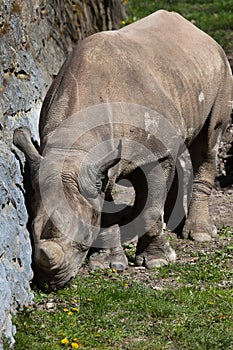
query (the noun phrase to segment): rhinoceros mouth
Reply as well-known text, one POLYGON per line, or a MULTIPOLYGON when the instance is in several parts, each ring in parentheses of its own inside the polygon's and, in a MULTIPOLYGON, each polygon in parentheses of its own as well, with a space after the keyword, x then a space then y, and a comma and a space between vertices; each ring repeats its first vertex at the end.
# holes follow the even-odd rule
POLYGON ((88 250, 79 250, 77 255, 77 249, 75 249, 69 253, 65 253, 61 246, 57 242, 45 240, 45 242, 39 244, 35 258, 35 265, 36 279, 39 285, 43 288, 47 287, 52 289, 56 288, 58 289, 63 288, 70 283, 72 279, 76 276, 78 271, 82 264, 87 254, 88 250))

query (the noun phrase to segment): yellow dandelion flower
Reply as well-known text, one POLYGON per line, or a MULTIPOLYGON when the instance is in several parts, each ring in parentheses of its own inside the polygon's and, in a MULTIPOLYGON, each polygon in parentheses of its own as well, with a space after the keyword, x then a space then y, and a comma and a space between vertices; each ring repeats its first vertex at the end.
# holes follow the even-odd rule
POLYGON ((69 344, 69 340, 67 338, 63 338, 61 341, 61 343, 66 345, 69 344))
POLYGON ((125 282, 124 287, 128 287, 129 285, 130 284, 126 283, 125 282))
POLYGON ((68 312, 70 310, 68 308, 64 308, 63 310, 64 312, 68 312))
POLYGON ((75 342, 72 342, 71 344, 72 348, 77 349, 79 348, 79 344, 75 342))
POLYGON ((116 273, 117 271, 117 270, 113 268, 112 271, 112 272, 116 273))
POLYGON ((73 338, 73 342, 77 342, 78 340, 78 338, 73 338))
POLYGON ((90 302, 92 301, 92 298, 87 298, 87 301, 90 302))
POLYGON ((74 312, 70 311, 68 313, 69 316, 73 315, 73 313, 74 312))
POLYGON ((213 305, 215 303, 211 301, 211 302, 208 303, 211 305, 213 305))
POLYGON ((76 299, 74 299, 73 302, 76 303, 79 301, 76 299))
POLYGON ((74 310, 72 311, 79 312, 79 309, 75 307, 71 309, 74 310))

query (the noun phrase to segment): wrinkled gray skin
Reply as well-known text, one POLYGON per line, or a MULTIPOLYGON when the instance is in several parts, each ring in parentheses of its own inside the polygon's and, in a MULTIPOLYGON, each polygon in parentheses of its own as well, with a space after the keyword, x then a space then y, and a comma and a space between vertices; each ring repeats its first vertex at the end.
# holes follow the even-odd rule
MULTIPOLYGON (((62 140, 52 140, 52 136, 57 127, 73 114, 90 106, 112 102, 124 102, 145 106, 163 115, 178 131, 190 151, 194 172, 193 192, 186 222, 183 231, 183 235, 197 241, 211 240, 216 234, 216 229, 209 216, 208 199, 214 183, 216 156, 220 138, 228 123, 230 115, 230 106, 229 102, 232 98, 232 78, 228 62, 222 49, 214 40, 177 14, 164 11, 159 11, 141 20, 117 31, 104 32, 93 35, 81 42, 74 50, 61 69, 49 90, 44 102, 41 114, 39 127, 41 142, 40 154, 32 145, 29 131, 23 127, 15 131, 14 142, 26 155, 31 167, 33 185, 35 190, 33 202, 34 215, 33 230, 35 249, 35 266, 37 279, 41 285, 47 284, 53 287, 62 287, 76 275, 91 245, 98 235, 98 230, 85 231, 85 241, 81 243, 72 238, 77 230, 77 226, 70 224, 69 231, 64 235, 49 218, 41 200, 40 191, 42 186, 44 193, 61 222, 66 222, 66 208, 59 212, 59 191, 50 191, 50 185, 55 177, 60 177, 69 204, 80 219, 98 228, 101 224, 101 213, 104 195, 111 201, 111 190, 113 183, 120 179, 128 179, 133 184, 136 195, 134 206, 126 215, 135 218, 141 211, 146 196, 149 204, 141 217, 139 229, 143 227, 147 232, 139 238, 136 255, 136 264, 151 268, 160 266, 175 261, 175 253, 169 244, 162 230, 162 217, 154 222, 158 199, 155 179, 147 195, 147 180, 151 177, 147 159, 140 159, 140 167, 144 167, 145 177, 133 160, 136 154, 132 152, 131 162, 123 159, 122 153, 126 148, 124 139, 135 140, 152 150, 164 169, 165 179, 169 187, 174 174, 174 164, 166 153, 166 149, 155 140, 148 141, 149 137, 138 129, 146 129, 144 120, 135 128, 117 126, 113 125, 111 129, 103 127, 91 131, 91 135, 81 137, 77 142, 75 156, 74 150, 68 151, 66 161, 61 172, 59 168, 59 158, 63 150, 62 140), (101 164, 96 163, 86 164, 90 171, 83 171, 80 159, 82 152, 86 152, 106 138, 115 138, 123 141, 103 151, 101 164), (42 160, 51 161, 50 174, 42 178, 39 186, 38 173, 42 160), (98 210, 94 210, 92 206, 94 200, 98 210), (110 153, 115 160, 108 161, 110 153)), ((102 250, 91 257, 90 263, 93 268, 111 266, 122 271, 127 265, 127 261, 122 250, 118 236, 117 224, 121 224, 122 216, 109 222, 107 216, 102 218, 104 228, 100 235, 102 240, 116 242, 114 247, 102 250)), ((79 122, 77 118, 75 128, 79 129, 79 122)), ((64 141, 70 136, 64 134, 64 141)))

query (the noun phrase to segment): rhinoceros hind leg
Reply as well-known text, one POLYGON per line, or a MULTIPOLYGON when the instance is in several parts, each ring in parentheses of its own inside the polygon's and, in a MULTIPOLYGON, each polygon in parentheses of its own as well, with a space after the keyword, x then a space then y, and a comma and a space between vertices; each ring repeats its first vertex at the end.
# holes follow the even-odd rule
POLYGON ((176 253, 170 245, 167 239, 165 234, 162 232, 161 234, 154 236, 150 236, 147 234, 140 238, 138 242, 136 254, 135 264, 138 266, 144 266, 149 269, 156 268, 166 265, 170 263, 175 263, 176 259, 176 253))
POLYGON ((183 230, 183 237, 186 238, 199 242, 209 241, 218 236, 217 232, 217 228, 211 222, 211 221, 208 222, 204 221, 201 223, 195 222, 197 223, 190 221, 192 220, 187 219, 185 226, 183 230))
POLYGON ((192 160, 194 176, 192 196, 188 212, 188 216, 183 231, 183 237, 189 238, 195 241, 208 241, 217 236, 217 230, 211 219, 209 211, 209 198, 214 184, 216 168, 216 160, 217 152, 222 132, 221 128, 214 128, 212 124, 212 116, 210 116, 199 135, 190 147, 190 155, 192 160))
POLYGON ((183 235, 188 237, 196 241, 207 241, 217 236, 217 230, 211 219, 209 211, 209 197, 213 188, 215 179, 217 153, 222 135, 227 126, 231 110, 228 101, 230 100, 231 92, 231 88, 223 81, 220 89, 212 107, 211 112, 204 125, 201 131, 192 144, 189 150, 192 161, 194 174, 193 188, 191 202, 189 207, 188 216, 183 231, 183 235))

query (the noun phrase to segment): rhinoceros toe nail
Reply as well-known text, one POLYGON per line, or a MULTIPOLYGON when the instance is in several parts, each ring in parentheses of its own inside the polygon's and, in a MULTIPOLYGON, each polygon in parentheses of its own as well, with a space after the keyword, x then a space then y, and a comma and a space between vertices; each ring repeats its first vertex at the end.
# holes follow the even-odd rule
POLYGON ((190 239, 192 239, 194 241, 200 242, 211 241, 212 239, 212 238, 208 233, 202 232, 198 232, 200 233, 194 233, 190 234, 190 239))
POLYGON ((168 265, 168 261, 166 259, 158 258, 157 259, 153 259, 146 261, 146 264, 145 265, 147 269, 158 268, 162 266, 168 265))
POLYGON ((144 257, 140 255, 138 255, 137 257, 136 255, 135 264, 137 266, 143 266, 144 264, 144 257))
POLYGON ((216 227, 213 225, 211 231, 211 237, 214 238, 218 236, 218 232, 216 227))
POLYGON ((93 260, 89 262, 89 267, 91 270, 106 269, 105 265, 104 265, 98 261, 95 261, 93 260))

